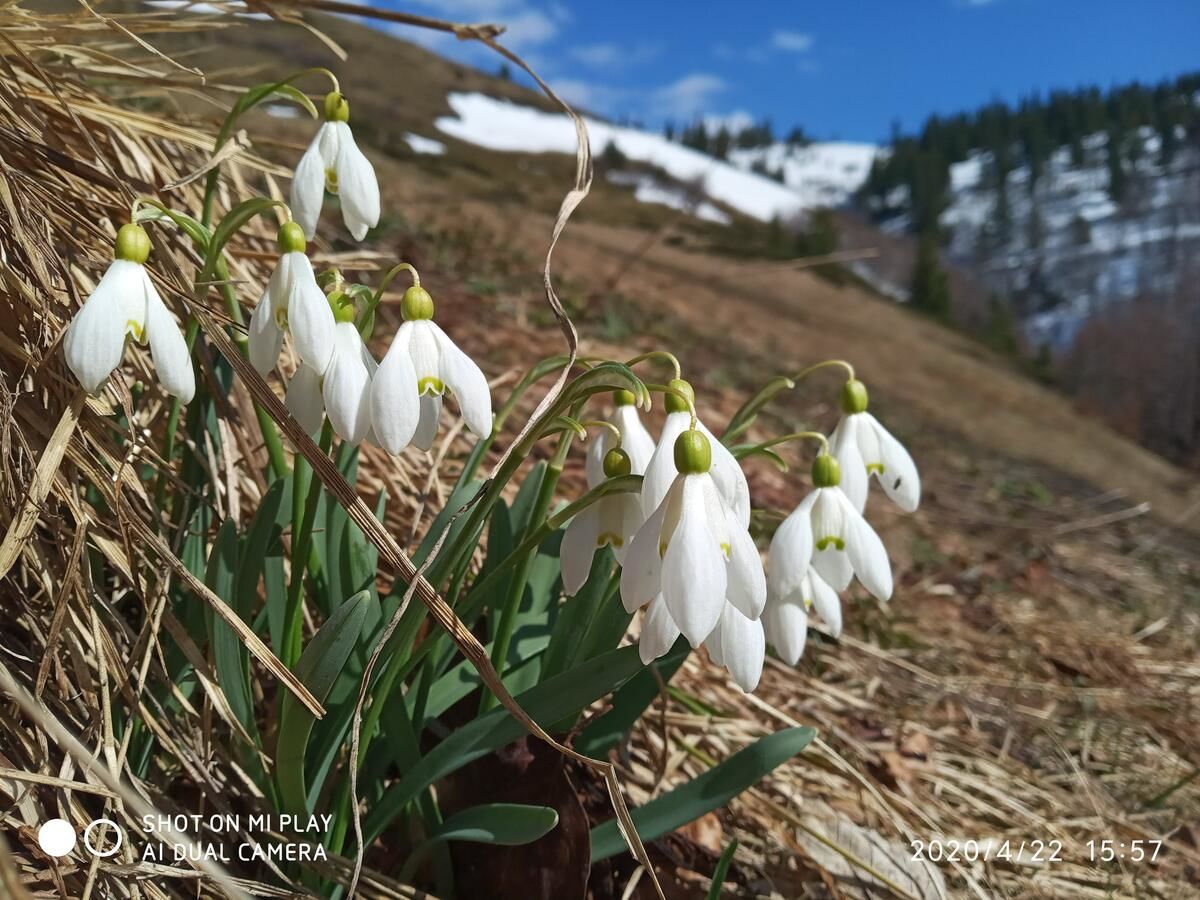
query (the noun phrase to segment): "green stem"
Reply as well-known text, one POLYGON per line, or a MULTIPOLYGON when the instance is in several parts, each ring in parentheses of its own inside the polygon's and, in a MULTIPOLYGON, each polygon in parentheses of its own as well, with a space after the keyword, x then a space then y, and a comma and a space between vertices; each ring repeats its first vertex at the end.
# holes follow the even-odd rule
MULTIPOLYGON (((321 490, 321 481, 311 476, 311 468, 301 457, 297 457, 293 478, 293 497, 292 570, 288 593, 285 620, 282 662, 290 667, 298 660, 302 649, 303 599, 303 586, 312 544, 312 531, 321 490)), ((333 439, 333 429, 327 420, 323 428, 320 440, 320 447, 324 453, 328 454, 333 439)))

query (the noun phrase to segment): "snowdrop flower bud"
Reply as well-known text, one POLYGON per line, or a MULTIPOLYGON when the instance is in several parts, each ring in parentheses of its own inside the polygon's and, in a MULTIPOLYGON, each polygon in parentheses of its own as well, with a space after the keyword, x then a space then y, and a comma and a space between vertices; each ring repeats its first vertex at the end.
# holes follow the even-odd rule
MULTIPOLYGON (((676 439, 691 427, 691 413, 686 402, 672 394, 667 394, 665 400, 667 415, 659 441, 645 472, 642 491, 643 512, 648 517, 661 505, 677 475, 673 449, 676 439)), ((725 504, 733 511, 736 520, 742 528, 748 527, 750 518, 750 502, 748 485, 738 462, 698 419, 695 428, 707 438, 712 448, 712 477, 725 504)), ((693 399, 694 393, 689 383, 680 379, 673 379, 668 385, 693 399)))
POLYGON ((401 307, 404 321, 373 379, 370 394, 371 417, 380 445, 392 453, 398 453, 411 442, 425 451, 431 448, 437 431, 444 393, 448 389, 455 395, 468 428, 478 437, 486 437, 492 429, 492 403, 487 380, 478 366, 458 348, 433 320, 434 305, 429 293, 417 284, 405 291, 401 307))
MULTIPOLYGON (((564 533, 560 553, 564 591, 569 595, 577 594, 587 580, 596 551, 607 544, 611 546, 618 562, 623 562, 629 544, 642 523, 641 506, 638 496, 632 492, 606 495, 573 518, 564 533)), ((603 478, 613 478, 631 474, 632 466, 630 456, 620 447, 608 451, 602 463, 603 478)))
POLYGON ((823 453, 813 462, 812 473, 815 490, 804 499, 796 511, 810 510, 815 547, 812 560, 813 569, 836 591, 844 590, 854 576, 880 601, 886 601, 891 595, 893 587, 892 573, 886 551, 881 540, 840 488, 840 466, 833 456, 823 453))
POLYGON ((865 508, 870 474, 877 477, 888 497, 906 512, 914 512, 919 504, 921 491, 919 474, 909 452, 867 411, 868 397, 865 385, 853 378, 846 382, 842 392, 842 406, 845 414, 838 424, 830 439, 832 451, 842 467, 842 488, 859 513, 865 508))
POLYGON ((715 484, 712 441, 700 431, 688 429, 677 436, 672 447, 674 465, 678 472, 664 500, 636 533, 625 560, 621 580, 621 591, 626 610, 630 612, 662 595, 666 609, 655 613, 659 636, 664 638, 666 625, 659 620, 664 613, 694 647, 700 646, 719 624, 727 602, 735 606, 746 618, 757 619, 765 606, 766 584, 760 557, 748 532, 722 498, 715 484))
MULTIPOLYGON (((615 391, 614 396, 614 410, 607 420, 621 433, 620 445, 630 460, 632 474, 644 475, 655 450, 655 442, 641 421, 632 391, 615 391)), ((589 487, 594 487, 604 480, 603 463, 616 438, 609 429, 602 429, 597 439, 589 446, 586 462, 586 473, 589 487)))
POLYGON ((321 375, 327 367, 333 351, 334 318, 325 294, 318 285, 311 263, 305 254, 305 240, 301 227, 294 222, 287 222, 279 229, 277 241, 281 256, 252 317, 248 331, 249 355, 251 362, 262 376, 268 374, 277 362, 285 331, 290 330, 296 350, 302 361, 321 375))
POLYGON ((306 237, 311 240, 315 235, 325 190, 339 196, 346 226, 356 240, 362 240, 369 228, 378 224, 380 213, 380 193, 375 171, 366 156, 358 149, 349 126, 349 105, 344 96, 335 91, 326 96, 324 106, 325 121, 297 166, 292 186, 290 206, 306 237))
POLYGON ((811 566, 814 544, 811 516, 811 505, 802 503, 777 529, 769 550, 767 605, 762 619, 767 641, 774 646, 782 659, 794 666, 802 654, 806 639, 808 611, 815 607, 835 637, 841 633, 842 622, 840 605, 837 595, 811 566))
POLYGON ((129 223, 119 230, 115 245, 114 260, 65 332, 63 343, 66 362, 88 393, 96 394, 121 361, 128 335, 143 344, 149 343, 155 370, 167 391, 187 404, 194 397, 195 377, 187 344, 177 324, 158 293, 144 266, 151 248, 148 236, 139 224, 129 223))

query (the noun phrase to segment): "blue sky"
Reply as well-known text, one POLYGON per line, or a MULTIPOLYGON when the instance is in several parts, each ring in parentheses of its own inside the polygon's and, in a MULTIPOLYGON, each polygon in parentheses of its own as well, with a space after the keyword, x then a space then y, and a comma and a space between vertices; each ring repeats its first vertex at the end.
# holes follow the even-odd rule
MULTIPOLYGON (((884 141, 894 120, 911 131, 930 113, 972 109, 997 97, 1013 100, 1034 90, 1155 80, 1200 68, 1200 0, 745 0, 719 3, 678 0, 401 0, 374 0, 378 3, 464 22, 494 21, 510 26, 504 40, 570 100, 608 117, 628 116, 657 127, 666 116, 683 121, 697 114, 771 119, 778 133, 798 124, 818 139, 884 141)), ((499 59, 485 49, 441 35, 398 26, 396 33, 488 70, 496 69, 499 59)))

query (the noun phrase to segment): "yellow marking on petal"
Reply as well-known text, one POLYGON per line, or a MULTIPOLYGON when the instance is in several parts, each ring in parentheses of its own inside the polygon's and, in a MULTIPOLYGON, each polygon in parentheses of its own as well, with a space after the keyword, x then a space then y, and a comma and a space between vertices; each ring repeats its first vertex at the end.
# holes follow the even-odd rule
POLYGON ((326 189, 333 194, 338 194, 338 177, 334 168, 325 168, 325 181, 326 189))
POLYGON ((274 310, 274 316, 276 324, 279 329, 284 331, 288 330, 289 323, 287 309, 285 306, 274 310))
POLYGON ((664 542, 660 542, 659 547, 659 552, 660 558, 665 557, 665 553, 668 545, 664 542))
POLYGON ((883 463, 869 463, 866 467, 868 474, 875 473, 881 475, 885 472, 883 463))
POLYGON ((597 537, 597 546, 601 547, 608 543, 615 548, 621 548, 624 544, 623 538, 618 534, 611 532, 604 532, 597 537))
POLYGON ((824 550, 833 545, 837 551, 842 551, 845 549, 845 544, 843 539, 835 536, 821 538, 817 543, 817 550, 824 550))
POLYGON ((732 551, 730 543, 721 543, 720 547, 727 561, 729 558, 730 560, 732 551))
POLYGON ((430 376, 419 379, 418 386, 418 391, 419 395, 442 395, 446 389, 445 384, 438 378, 430 376))
POLYGON ((140 343, 144 343, 144 326, 129 318, 126 324, 126 332, 134 337, 140 343))

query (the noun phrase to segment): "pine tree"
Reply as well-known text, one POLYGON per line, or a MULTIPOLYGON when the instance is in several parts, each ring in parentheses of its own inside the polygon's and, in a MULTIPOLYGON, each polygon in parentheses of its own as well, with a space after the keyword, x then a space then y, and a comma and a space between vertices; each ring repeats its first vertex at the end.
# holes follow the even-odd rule
POLYGON ((910 297, 910 302, 914 308, 943 321, 949 321, 951 313, 951 298, 946 274, 942 269, 939 261, 938 244, 934 231, 925 231, 919 239, 916 261, 913 270, 910 297))

